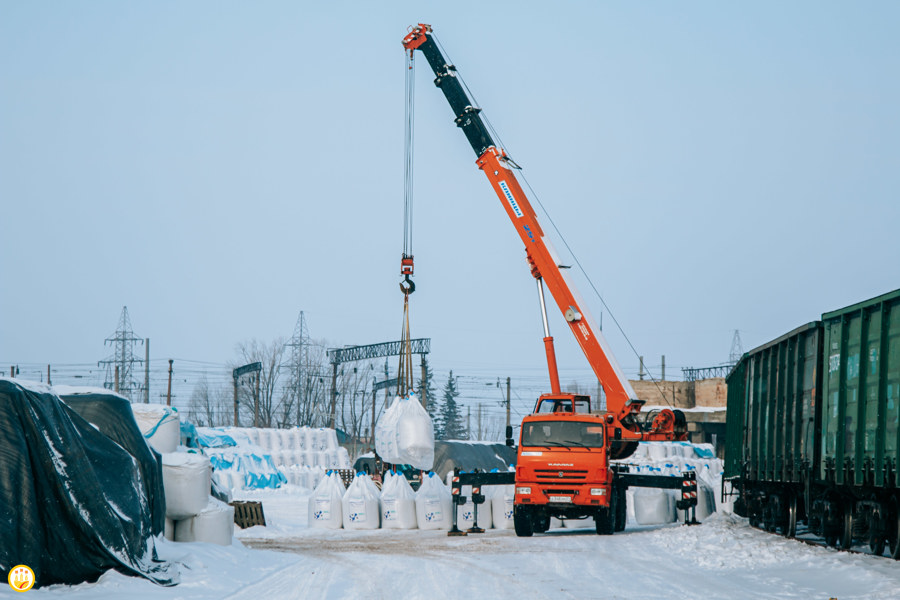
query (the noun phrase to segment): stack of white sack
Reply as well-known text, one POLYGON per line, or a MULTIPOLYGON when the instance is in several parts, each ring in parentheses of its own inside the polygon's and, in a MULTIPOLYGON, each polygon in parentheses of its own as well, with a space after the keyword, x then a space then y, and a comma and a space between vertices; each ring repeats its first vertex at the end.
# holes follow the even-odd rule
POLYGON ((325 475, 326 469, 316 466, 306 466, 292 465, 283 469, 289 484, 313 490, 325 475))
POLYGON ((633 495, 635 521, 640 525, 654 525, 670 523, 676 521, 675 501, 674 496, 666 490, 654 488, 637 488, 633 495))
MULTIPOLYGON (((460 494, 466 498, 465 504, 457 505, 457 528, 464 530, 474 527, 476 520, 476 506, 472 499, 473 489, 471 485, 465 485, 461 487, 460 494)), ((485 502, 477 505, 477 526, 484 529, 489 529, 493 527, 492 518, 492 502, 495 486, 484 486, 480 488, 481 494, 485 496, 485 502)), ((447 477, 447 486, 452 488, 452 480, 454 476, 454 472, 448 472, 447 477)))
POLYGON ((339 475, 334 472, 329 472, 320 482, 309 499, 308 506, 308 526, 316 528, 339 529, 343 526, 342 509, 342 500, 346 490, 339 475))
POLYGON ((436 474, 430 472, 423 480, 415 498, 418 529, 426 530, 449 530, 452 525, 452 501, 450 489, 444 485, 436 474))
MULTIPOLYGON (((700 443, 696 444, 685 442, 650 442, 640 444, 633 456, 619 462, 629 465, 630 471, 637 474, 679 476, 685 471, 695 471, 698 476, 698 492, 704 493, 710 501, 706 507, 697 506, 698 521, 701 513, 705 516, 713 512, 731 513, 733 509, 733 501, 723 501, 717 491, 720 490, 723 473, 723 462, 715 456, 712 444, 700 443)), ((628 516, 631 520, 636 518, 633 504, 634 490, 639 488, 628 489, 628 516)))
POLYGON ((376 428, 375 435, 376 452, 386 462, 396 464, 408 464, 418 469, 430 470, 434 462, 434 433, 432 420, 413 393, 405 397, 396 397, 393 403, 382 416, 376 428))
POLYGON ((204 542, 222 545, 231 545, 234 529, 234 507, 210 497, 207 506, 198 514, 190 518, 179 520, 174 523, 174 539, 178 542, 204 542))
POLYGON ((394 475, 389 471, 383 483, 381 495, 382 527, 386 529, 417 529, 416 496, 404 475, 394 475))
POLYGON ((181 439, 180 426, 180 418, 176 408, 165 405, 159 404, 132 404, 132 409, 136 421, 140 430, 152 448, 161 454, 171 453, 176 451, 181 439))
POLYGON ((166 519, 164 535, 167 539, 178 542, 204 542, 225 545, 231 545, 234 527, 234 508, 211 497, 211 467, 209 459, 203 455, 185 452, 173 452, 162 455, 163 484, 166 502, 166 519))
POLYGON ((363 472, 358 472, 342 497, 343 529, 361 530, 368 529, 377 529, 381 526, 380 517, 380 493, 371 478, 363 472))

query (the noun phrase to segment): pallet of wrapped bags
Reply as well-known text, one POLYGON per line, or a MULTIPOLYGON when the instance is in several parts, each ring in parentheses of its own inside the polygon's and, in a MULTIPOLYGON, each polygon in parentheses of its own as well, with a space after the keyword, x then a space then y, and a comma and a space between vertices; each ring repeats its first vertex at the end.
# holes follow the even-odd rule
POLYGON ((382 527, 386 529, 417 529, 416 496, 405 476, 401 475, 393 475, 389 472, 386 476, 382 489, 382 527))
POLYGON ((416 493, 416 511, 418 528, 424 530, 449 530, 452 525, 452 501, 450 489, 444 485, 436 474, 430 472, 423 480, 419 489, 416 493))
POLYGON ((377 454, 386 462, 396 464, 408 464, 418 469, 429 470, 434 466, 434 432, 432 420, 414 394, 410 394, 406 397, 397 397, 381 418, 375 430, 375 444, 377 454))
POLYGON ((177 521, 197 515, 207 507, 211 486, 211 467, 209 459, 205 456, 198 454, 183 452, 175 452, 162 455, 163 476, 166 504, 166 516, 177 521))
POLYGON ((176 542, 204 542, 227 546, 231 545, 234 529, 234 508, 210 496, 207 506, 195 516, 180 520, 175 522, 174 535, 176 542))
POLYGON ((380 494, 369 476, 360 471, 347 489, 342 499, 343 527, 347 529, 359 530, 368 529, 378 529, 380 525, 380 494))
POLYGON ((667 490, 651 488, 637 488, 633 495, 635 519, 639 525, 654 525, 675 522, 676 516, 674 498, 667 490))
POLYGON ((342 499, 346 490, 338 474, 330 471, 318 484, 309 499, 308 508, 308 526, 316 528, 337 529, 343 527, 342 508, 342 499))

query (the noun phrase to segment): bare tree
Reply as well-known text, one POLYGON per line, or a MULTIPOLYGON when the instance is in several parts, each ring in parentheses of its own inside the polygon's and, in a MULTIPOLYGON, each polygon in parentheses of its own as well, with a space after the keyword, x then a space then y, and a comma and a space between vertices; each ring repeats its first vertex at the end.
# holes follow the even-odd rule
POLYGON ((211 388, 204 373, 196 384, 192 393, 188 416, 189 420, 199 426, 219 427, 230 424, 233 412, 233 404, 227 390, 221 388, 211 388))
POLYGON ((277 416, 285 400, 285 393, 279 382, 283 357, 285 350, 285 338, 279 337, 268 344, 254 339, 237 344, 240 364, 261 363, 261 371, 254 376, 243 380, 238 392, 238 401, 241 412, 241 422, 253 424, 258 404, 258 427, 271 427, 278 421, 277 416), (255 376, 259 376, 258 397, 255 376))

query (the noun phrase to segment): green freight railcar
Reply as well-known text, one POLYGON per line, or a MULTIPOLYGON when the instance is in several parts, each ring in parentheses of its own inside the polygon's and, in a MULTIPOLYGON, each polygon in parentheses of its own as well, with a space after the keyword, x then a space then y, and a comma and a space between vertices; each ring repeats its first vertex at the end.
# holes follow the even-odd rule
POLYGON ((837 485, 848 485, 860 488, 897 487, 897 470, 900 459, 898 439, 898 418, 900 414, 900 289, 861 303, 823 315, 826 372, 822 397, 823 408, 822 455, 819 464, 819 478, 837 485))
POLYGON ((727 425, 730 438, 726 444, 726 478, 740 476, 745 482, 742 501, 753 521, 764 525, 771 530, 781 529, 789 536, 795 535, 797 522, 806 515, 805 492, 812 466, 818 462, 816 438, 819 415, 815 396, 821 380, 821 324, 813 321, 747 353, 727 379, 728 391, 727 425))
POLYGON ((890 556, 900 560, 900 335, 900 289, 860 303, 824 314, 821 318, 745 354, 729 376, 725 475, 737 495, 735 511, 750 518, 752 524, 793 536, 798 522, 805 521, 811 533, 823 536, 828 544, 848 548, 855 543, 866 543, 879 556, 887 546, 890 556))

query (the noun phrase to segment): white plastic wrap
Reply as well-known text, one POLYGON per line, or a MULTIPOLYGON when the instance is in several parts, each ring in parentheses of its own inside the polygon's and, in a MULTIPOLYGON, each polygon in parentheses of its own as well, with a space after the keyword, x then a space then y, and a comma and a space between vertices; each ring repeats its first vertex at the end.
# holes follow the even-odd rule
POLYGON ((166 503, 166 516, 175 520, 185 519, 198 514, 206 508, 211 489, 211 467, 209 459, 205 456, 191 453, 170 453, 162 455, 162 462, 163 480, 166 503))
POLYGON ((452 525, 452 502, 450 489, 446 487, 434 473, 429 473, 423 480, 419 489, 416 493, 416 506, 417 522, 419 529, 428 530, 449 530, 452 525))
POLYGON ((665 490, 651 488, 638 488, 633 495, 635 519, 639 525, 653 525, 670 523, 676 520, 674 497, 665 490))
POLYGON ((207 507, 195 516, 175 522, 175 542, 201 542, 212 543, 226 546, 231 545, 234 529, 234 507, 210 497, 207 507))
POLYGON ((339 475, 335 473, 331 473, 319 482, 309 499, 308 508, 308 526, 315 528, 338 529, 343 526, 342 507, 342 500, 345 490, 339 475))
POLYGON ((343 523, 344 529, 353 530, 376 529, 380 528, 380 503, 376 488, 368 475, 359 472, 346 491, 342 499, 343 523))
POLYGON ((395 476, 388 472, 383 485, 381 499, 382 527, 386 529, 417 529, 416 495, 403 475, 395 476))
POLYGON ((163 454, 175 452, 180 442, 180 418, 175 408, 160 404, 132 404, 132 410, 139 428, 151 446, 159 453, 163 454))
POLYGON ((397 464, 408 464, 419 469, 428 470, 432 468, 434 461, 434 432, 432 420, 413 393, 406 398, 396 397, 393 403, 382 416, 376 428, 375 435, 376 452, 387 462, 397 464))

